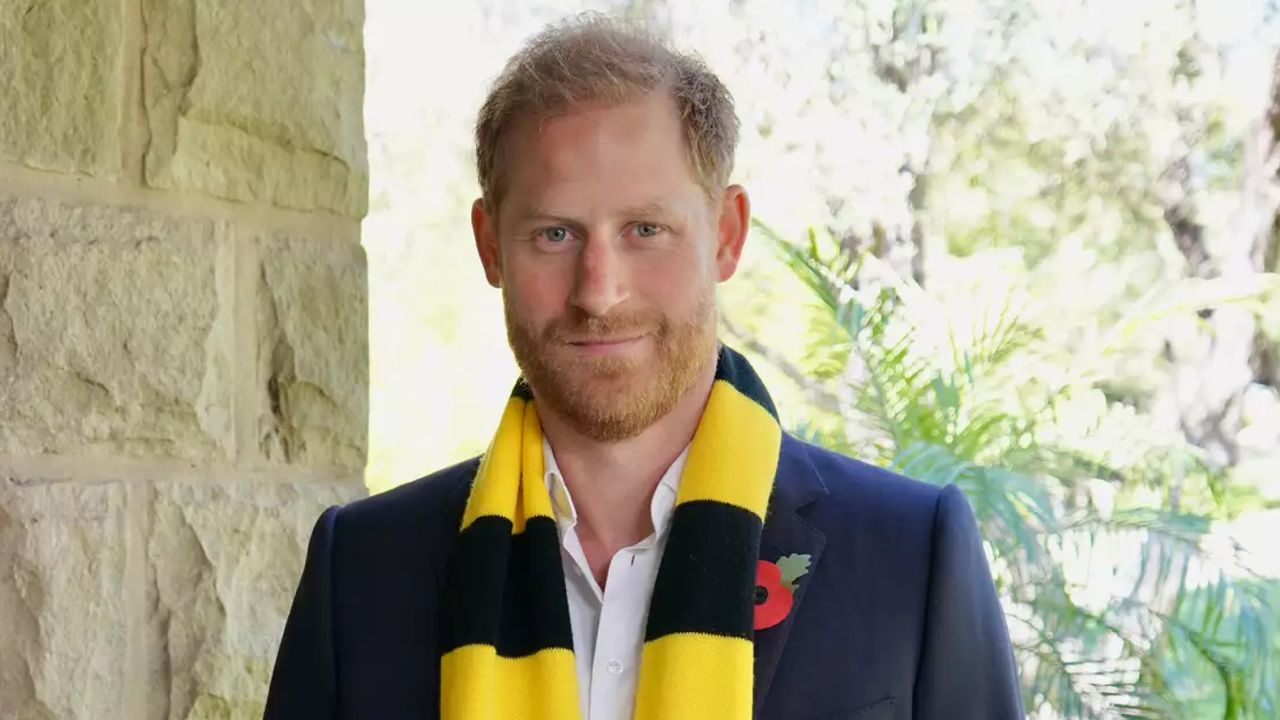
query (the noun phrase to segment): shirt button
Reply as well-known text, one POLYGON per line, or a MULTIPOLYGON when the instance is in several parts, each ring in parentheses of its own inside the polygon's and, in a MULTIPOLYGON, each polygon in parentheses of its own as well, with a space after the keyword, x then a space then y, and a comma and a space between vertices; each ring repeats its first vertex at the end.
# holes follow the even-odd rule
POLYGON ((607 668, 609 673, 615 676, 620 676, 625 668, 623 664, 620 660, 615 659, 608 661, 607 668))

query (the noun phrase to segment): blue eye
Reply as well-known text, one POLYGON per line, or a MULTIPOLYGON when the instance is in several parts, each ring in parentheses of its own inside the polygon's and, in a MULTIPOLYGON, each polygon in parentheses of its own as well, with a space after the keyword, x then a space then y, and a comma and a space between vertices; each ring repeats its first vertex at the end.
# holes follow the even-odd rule
POLYGON ((653 237, 660 233, 661 229, 658 225, 650 223, 638 223, 635 228, 638 235, 642 237, 653 237))
POLYGON ((543 230, 540 235, 554 244, 559 244, 569 239, 569 232, 566 228, 560 227, 554 227, 543 230))

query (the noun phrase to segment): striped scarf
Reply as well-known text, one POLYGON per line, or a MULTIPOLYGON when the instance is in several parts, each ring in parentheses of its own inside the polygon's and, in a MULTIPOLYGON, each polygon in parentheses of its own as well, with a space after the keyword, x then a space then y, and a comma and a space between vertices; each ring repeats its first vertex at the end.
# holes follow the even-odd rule
MULTIPOLYGON (((638 679, 634 717, 640 720, 748 720, 752 714, 754 593, 761 532, 782 438, 776 412, 762 383, 742 356, 722 346, 713 387, 688 453, 650 605, 638 679)), ((529 387, 519 382, 508 402, 495 437, 480 464, 464 512, 442 600, 441 718, 448 720, 580 719, 571 629, 558 534, 545 481, 541 430, 529 387)))

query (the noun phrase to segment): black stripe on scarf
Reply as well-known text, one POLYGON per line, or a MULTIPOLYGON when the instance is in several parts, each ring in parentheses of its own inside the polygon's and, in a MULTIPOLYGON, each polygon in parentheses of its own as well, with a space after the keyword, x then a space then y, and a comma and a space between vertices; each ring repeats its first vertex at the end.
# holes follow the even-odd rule
POLYGON ((442 593, 441 654, 469 644, 492 644, 501 657, 523 657, 551 647, 572 649, 572 634, 560 554, 560 539, 555 521, 544 516, 528 519, 524 533, 512 535, 510 519, 494 516, 484 516, 477 519, 459 535, 451 559, 446 592, 442 593), (511 552, 505 567, 493 560, 507 555, 508 547, 511 552), (491 604, 502 601, 501 613, 490 612, 491 604))
POLYGON ((646 642, 674 633, 696 632, 751 639, 754 635, 754 595, 761 528, 760 518, 754 513, 730 504, 713 501, 693 501, 678 505, 674 510, 669 535, 652 596, 646 630, 646 642))
POLYGON ((531 387, 523 377, 519 377, 516 382, 511 393, 512 397, 520 398, 526 401, 534 401, 534 395, 531 387))

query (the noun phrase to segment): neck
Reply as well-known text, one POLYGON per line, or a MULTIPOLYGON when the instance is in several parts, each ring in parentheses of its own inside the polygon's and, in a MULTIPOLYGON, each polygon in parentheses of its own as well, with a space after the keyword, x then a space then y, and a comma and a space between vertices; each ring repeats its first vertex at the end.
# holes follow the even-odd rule
POLYGON ((650 504, 655 490, 665 472, 690 442, 699 422, 713 383, 716 365, 713 359, 667 414, 634 437, 622 441, 603 443, 585 437, 549 408, 540 405, 538 409, 543 431, 554 451, 557 464, 571 493, 578 516, 578 534, 585 544, 589 541, 610 557, 619 550, 642 540, 653 532, 650 504))

